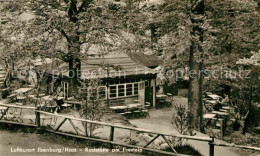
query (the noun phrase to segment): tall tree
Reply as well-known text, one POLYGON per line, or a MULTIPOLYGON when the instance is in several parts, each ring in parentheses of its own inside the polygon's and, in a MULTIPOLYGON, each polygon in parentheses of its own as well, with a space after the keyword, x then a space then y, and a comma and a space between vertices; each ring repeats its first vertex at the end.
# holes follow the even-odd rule
POLYGON ((204 82, 203 77, 205 73, 204 69, 215 70, 219 70, 221 66, 223 66, 230 69, 236 66, 236 60, 245 56, 250 56, 250 51, 259 49, 259 19, 259 10, 257 4, 252 0, 246 2, 238 0, 230 1, 214 0, 216 1, 196 0, 181 1, 171 0, 165 0, 165 2, 158 6, 156 11, 154 11, 154 18, 153 22, 160 26, 156 29, 157 33, 157 41, 155 50, 157 50, 165 61, 165 70, 175 70, 189 66, 190 70, 189 75, 190 86, 189 95, 189 102, 190 110, 193 115, 193 125, 196 129, 201 130, 203 129, 202 122, 202 95, 204 82))
MULTIPOLYGON (((117 14, 116 9, 120 8, 121 4, 114 1, 110 1, 102 2, 98 0, 41 0, 37 1, 31 0, 26 0, 22 1, 10 1, 4 3, 5 6, 0 10, 4 14, 12 13, 15 16, 26 13, 35 17, 25 23, 23 27, 18 25, 12 18, 6 25, 10 25, 11 22, 17 27, 16 31, 23 33, 23 39, 19 41, 21 42, 19 51, 24 54, 29 51, 30 53, 24 56, 31 57, 39 57, 57 58, 69 64, 69 75, 71 83, 71 89, 76 91, 79 75, 80 77, 80 59, 88 54, 81 53, 82 51, 86 51, 93 45, 97 45, 101 47, 106 47, 107 52, 108 50, 114 44, 112 40, 108 38, 113 34, 117 35, 116 28, 119 23, 116 18, 117 14), (13 5, 17 6, 14 8, 10 7, 13 5), (115 4, 118 8, 113 7, 115 4)), ((17 36, 13 30, 7 30, 5 34, 7 38, 11 38, 9 35, 17 36)), ((10 43, 16 47, 18 47, 16 43, 10 43)))
POLYGON ((203 71, 203 59, 204 51, 203 53, 204 31, 203 27, 204 21, 204 13, 205 7, 204 0, 195 0, 193 1, 191 0, 191 4, 190 19, 192 24, 191 39, 190 53, 189 56, 190 57, 189 62, 189 89, 188 102, 189 110, 192 115, 192 121, 191 123, 194 128, 198 130, 203 131, 203 108, 202 97, 203 89, 202 91, 203 83, 203 74, 200 73, 203 71), (191 74, 195 72, 195 75, 191 74))

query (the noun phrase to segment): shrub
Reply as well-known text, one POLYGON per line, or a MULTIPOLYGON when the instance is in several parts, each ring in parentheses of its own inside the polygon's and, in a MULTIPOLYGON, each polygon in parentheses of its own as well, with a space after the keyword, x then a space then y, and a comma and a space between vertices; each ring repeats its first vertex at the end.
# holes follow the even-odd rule
POLYGON ((238 131, 240 127, 240 124, 238 120, 235 120, 235 121, 232 125, 233 130, 238 131))
MULTIPOLYGON (((201 156, 203 155, 192 146, 188 144, 183 144, 185 145, 178 145, 174 146, 174 148, 178 153, 188 155, 197 156, 201 156)), ((172 152, 171 148, 169 147, 165 149, 167 150, 166 151, 172 152)))

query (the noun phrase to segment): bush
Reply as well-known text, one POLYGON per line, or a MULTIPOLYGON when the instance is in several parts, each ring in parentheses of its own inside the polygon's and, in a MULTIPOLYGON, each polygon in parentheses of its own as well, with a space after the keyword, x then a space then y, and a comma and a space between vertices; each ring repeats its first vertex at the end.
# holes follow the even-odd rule
MULTIPOLYGON (((174 148, 178 153, 188 155, 197 156, 201 156, 203 155, 192 146, 188 144, 184 144, 186 145, 178 145, 174 146, 174 148)), ((165 151, 172 152, 171 148, 169 147, 165 149, 167 150, 165 151)))
POLYGON ((240 124, 238 120, 234 120, 236 121, 232 124, 232 127, 234 131, 238 131, 240 127, 240 124))
POLYGON ((2 93, 2 97, 3 99, 7 98, 8 94, 9 96, 9 91, 7 90, 3 90, 2 93))

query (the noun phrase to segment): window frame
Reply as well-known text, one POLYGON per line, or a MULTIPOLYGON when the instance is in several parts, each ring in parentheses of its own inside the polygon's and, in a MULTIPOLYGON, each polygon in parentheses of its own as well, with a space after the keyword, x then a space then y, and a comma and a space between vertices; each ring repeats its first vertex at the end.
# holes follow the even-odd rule
POLYGON ((109 99, 119 98, 130 97, 134 96, 138 96, 139 92, 139 83, 141 82, 132 82, 132 83, 116 84, 111 85, 107 88, 109 88, 108 92, 109 96, 108 94, 109 99), (116 96, 115 97, 111 97, 110 87, 113 86, 111 87, 116 86, 116 94, 115 92, 116 96), (124 96, 119 96, 119 86, 125 86, 123 87, 124 89, 124 96), (131 85, 132 92, 131 95, 128 95, 127 92, 127 85, 131 85))

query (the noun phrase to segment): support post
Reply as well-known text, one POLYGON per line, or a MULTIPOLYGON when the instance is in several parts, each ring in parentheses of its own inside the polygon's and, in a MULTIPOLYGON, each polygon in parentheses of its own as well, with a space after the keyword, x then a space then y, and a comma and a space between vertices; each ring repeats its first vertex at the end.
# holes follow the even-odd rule
MULTIPOLYGON (((114 127, 112 125, 110 131, 109 141, 113 141, 114 139, 114 127)), ((112 149, 113 148, 113 144, 110 144, 110 148, 112 149)))
POLYGON ((221 137, 223 140, 224 134, 224 120, 220 120, 220 127, 221 137))
POLYGON ((212 141, 209 142, 209 156, 214 156, 214 143, 213 145, 214 141, 214 137, 210 137, 212 138, 212 141))
POLYGON ((153 89, 153 106, 155 109, 156 105, 156 79, 152 79, 151 81, 151 85, 153 89))
MULTIPOLYGON (((35 113, 36 117, 36 124, 39 129, 41 125, 40 120, 40 113, 36 111, 35 113)), ((39 110, 39 107, 37 107, 37 110, 39 110)))

